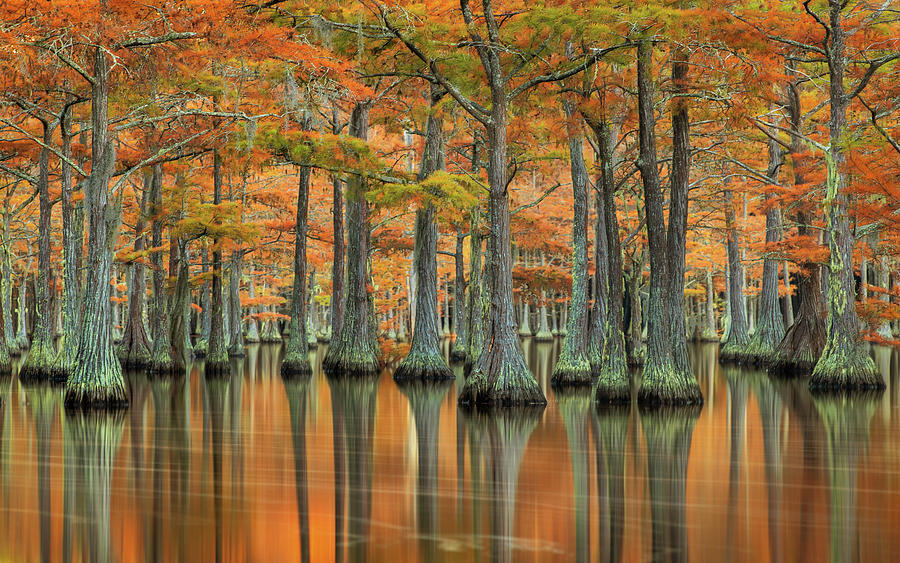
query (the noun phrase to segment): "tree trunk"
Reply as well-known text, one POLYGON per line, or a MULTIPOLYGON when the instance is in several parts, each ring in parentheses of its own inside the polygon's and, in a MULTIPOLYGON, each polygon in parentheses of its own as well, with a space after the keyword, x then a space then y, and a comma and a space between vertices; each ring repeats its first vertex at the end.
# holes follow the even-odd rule
MULTIPOLYGON (((230 372, 230 367, 224 332, 222 275, 223 265, 221 243, 220 237, 216 234, 213 238, 212 253, 212 273, 210 306, 211 324, 208 346, 205 361, 205 375, 211 377, 227 376, 230 372)), ((214 194, 213 205, 218 206, 222 201, 222 159, 218 150, 213 150, 213 163, 214 194)))
POLYGON ((88 220, 88 255, 86 283, 84 295, 84 318, 92 321, 82 323, 81 334, 74 369, 66 384, 65 403, 67 407, 122 407, 128 404, 121 367, 113 349, 110 303, 110 279, 112 260, 121 218, 121 189, 114 200, 110 201, 109 184, 116 162, 114 143, 109 137, 108 98, 108 63, 105 49, 94 47, 94 83, 92 89, 92 168, 85 192, 88 220))
POLYGON ((311 366, 309 361, 307 331, 307 311, 308 295, 306 279, 307 273, 306 239, 308 227, 308 208, 311 167, 301 165, 300 172, 297 205, 293 269, 294 276, 292 288, 290 319, 290 331, 281 368, 281 375, 287 378, 311 375, 311 366))
POLYGON ((657 166, 654 126, 652 85, 650 76, 651 64, 651 44, 647 41, 641 41, 638 46, 638 72, 640 153, 638 163, 644 190, 650 258, 650 297, 648 311, 648 347, 638 399, 639 403, 646 405, 677 404, 691 404, 703 402, 699 387, 693 376, 678 369, 674 362, 671 343, 669 301, 666 295, 670 288, 669 269, 664 211, 657 166))
MULTIPOLYGON (((63 241, 62 255, 63 259, 63 312, 62 337, 59 346, 59 352, 52 368, 51 380, 64 381, 72 371, 78 346, 78 335, 80 331, 81 313, 81 287, 79 269, 81 261, 83 242, 83 219, 82 204, 73 202, 72 169, 64 160, 61 164, 61 194, 63 241)), ((60 121, 62 140, 61 153, 67 157, 71 157, 73 135, 71 131, 71 108, 67 107, 62 113, 60 121)))
POLYGON ((52 207, 49 190, 49 166, 50 146, 53 141, 52 134, 56 125, 42 119, 42 138, 44 146, 39 154, 37 188, 39 201, 38 256, 38 267, 35 286, 34 323, 31 346, 24 362, 19 371, 19 379, 25 382, 43 381, 50 377, 56 354, 53 343, 52 322, 50 303, 50 287, 51 217, 52 207))
MULTIPOLYGON (((575 108, 572 102, 564 100, 563 104, 567 119, 567 132, 571 166, 571 175, 573 187, 573 246, 572 291, 573 313, 568 320, 567 333, 563 341, 560 356, 556 364, 551 381, 554 385, 590 385, 592 380, 591 375, 591 366, 588 354, 588 260, 587 256, 588 188, 588 174, 583 155, 583 137, 580 131, 579 124, 575 122, 575 108)), ((602 303, 594 310, 605 316, 606 303, 602 303)), ((605 247, 605 229, 598 245, 605 247)), ((602 346, 602 338, 597 338, 597 345, 602 346)))
POLYGON ((484 349, 459 395, 459 403, 463 405, 493 405, 502 406, 525 405, 546 405, 546 400, 540 387, 527 367, 516 334, 516 326, 513 308, 512 263, 510 252, 510 229, 507 157, 507 101, 503 78, 496 73, 492 73, 490 79, 492 98, 491 118, 486 127, 489 150, 488 166, 489 194, 489 222, 490 226, 488 284, 490 295, 490 313, 484 341, 484 349))
POLYGON ((736 217, 733 205, 733 192, 727 188, 724 192, 724 198, 729 276, 729 320, 730 324, 720 351, 720 361, 744 361, 750 340, 748 332, 747 317, 743 292, 743 282, 744 278, 736 224, 736 217))
POLYGON ((484 333, 486 308, 484 306, 485 298, 483 274, 482 253, 483 239, 481 231, 480 211, 477 207, 471 211, 470 232, 470 279, 468 297, 468 338, 466 344, 466 354, 464 366, 464 373, 467 378, 480 355, 484 345, 484 333))
MULTIPOLYGON (((368 220, 369 207, 364 194, 366 187, 364 178, 354 174, 348 183, 347 222, 348 231, 347 262, 348 277, 344 317, 339 337, 333 339, 323 363, 323 370, 332 375, 360 375, 377 373, 380 367, 372 296, 368 289, 370 281, 369 260, 370 236, 368 220)), ((350 135, 366 140, 368 131, 368 118, 370 106, 367 102, 355 105, 351 116, 350 135)))
MULTIPOLYGON (((118 352, 118 356, 124 367, 143 368, 149 367, 151 362, 150 345, 144 323, 144 307, 146 291, 146 277, 142 256, 139 260, 130 265, 132 277, 130 286, 128 314, 122 342, 118 352)), ((153 179, 152 172, 146 171, 144 178, 144 186, 137 220, 135 224, 135 233, 134 252, 138 255, 144 251, 146 243, 145 230, 147 211, 153 179)))
POLYGON ((668 299, 673 360, 676 369, 685 381, 695 381, 695 376, 691 367, 687 351, 684 309, 684 287, 686 240, 689 199, 691 152, 689 136, 689 120, 687 90, 689 50, 680 46, 674 46, 672 54, 672 79, 676 97, 673 102, 672 117, 672 130, 673 140, 669 220, 667 236, 668 272, 669 284, 668 299))
POLYGON ((457 226, 456 244, 454 256, 455 271, 454 292, 454 327, 456 335, 453 347, 451 351, 451 362, 465 362, 466 355, 467 329, 467 316, 465 304, 466 300, 466 288, 464 256, 463 252, 465 235, 461 227, 457 226))
POLYGON ((163 245, 163 215, 162 182, 163 174, 161 164, 153 165, 150 202, 150 214, 152 218, 151 233, 151 245, 155 250, 149 255, 152 266, 153 294, 153 305, 151 309, 151 330, 152 346, 150 368, 151 374, 160 375, 165 375, 175 371, 175 363, 173 359, 172 346, 169 330, 170 317, 169 310, 169 301, 166 287, 167 277, 163 265, 161 249, 163 245))
POLYGON ((243 260, 244 252, 240 249, 232 250, 229 274, 229 294, 228 298, 229 306, 228 322, 229 326, 229 342, 228 353, 229 357, 239 358, 245 355, 242 325, 242 311, 240 299, 240 287, 243 270, 243 260))
POLYGON ((705 314, 706 314, 705 325, 701 335, 701 340, 708 342, 718 342, 717 328, 715 316, 715 303, 714 305, 715 295, 713 281, 712 270, 707 267, 706 274, 706 291, 705 314))
POLYGON ((859 321, 855 307, 855 283, 852 259, 854 238, 850 230, 847 190, 846 134, 847 126, 847 110, 850 99, 844 88, 844 72, 847 61, 841 11, 845 3, 838 0, 828 0, 831 32, 829 36, 830 45, 826 51, 830 73, 830 99, 829 146, 825 156, 827 171, 824 207, 826 218, 826 234, 830 252, 828 293, 827 340, 821 356, 815 366, 809 384, 811 390, 883 389, 886 385, 861 342, 859 321))
MULTIPOLYGON (((260 338, 258 324, 257 320, 254 316, 259 312, 256 306, 250 308, 249 313, 249 318, 247 322, 247 333, 245 339, 247 343, 260 343, 260 338)), ((251 273, 249 283, 248 295, 251 302, 256 298, 255 289, 254 277, 252 273, 252 263, 250 267, 251 273)))
MULTIPOLYGON (((599 230, 602 221, 598 220, 597 245, 604 252, 595 254, 595 266, 598 300, 602 300, 605 292, 609 311, 598 319, 605 334, 604 340, 605 346, 599 358, 595 354, 591 354, 591 367, 596 380, 593 390, 593 400, 598 403, 630 402, 631 382, 628 376, 624 332, 623 288, 622 255, 616 208, 614 171, 616 163, 614 150, 618 135, 610 126, 606 114, 591 124, 597 142, 600 171, 598 180, 597 215, 603 217, 602 225, 606 232, 599 230)), ((595 307, 595 315, 601 314, 595 307)), ((595 320, 594 327, 599 326, 595 320)))
MULTIPOLYGON (((757 323, 746 354, 746 360, 758 365, 768 363, 772 359, 775 349, 784 337, 785 331, 778 293, 779 279, 778 270, 779 262, 776 257, 766 255, 764 259, 762 287, 759 297, 757 323)), ((766 194, 766 252, 772 252, 771 246, 779 241, 781 232, 780 210, 774 202, 776 195, 770 192, 766 194)), ((766 176, 774 183, 777 182, 778 172, 783 162, 783 155, 780 147, 775 141, 769 140, 769 164, 766 176)))
MULTIPOLYGON (((442 355, 438 330, 438 306, 437 255, 438 229, 434 216, 434 207, 428 203, 425 208, 417 211, 415 229, 414 267, 416 271, 415 318, 411 346, 408 354, 395 370, 393 376, 396 381, 414 379, 429 380, 452 379, 454 375, 442 355)), ((446 92, 432 84, 430 99, 431 110, 428 115, 422 161, 417 179, 421 182, 437 171, 444 169, 444 155, 443 122, 436 107, 446 92)), ((445 293, 444 319, 445 329, 449 315, 447 304, 447 293, 445 293)))
POLYGON ((784 326, 788 328, 794 324, 794 314, 792 296, 792 291, 790 279, 790 273, 787 260, 784 260, 782 265, 783 269, 783 281, 785 290, 785 294, 782 299, 782 306, 784 326))
POLYGON ((12 264, 11 259, 12 253, 10 235, 10 214, 8 208, 2 215, 0 227, 0 259, 0 286, 2 286, 2 313, 6 341, 12 353, 18 351, 18 347, 13 322, 13 312, 12 291, 13 287, 12 278, 12 264))

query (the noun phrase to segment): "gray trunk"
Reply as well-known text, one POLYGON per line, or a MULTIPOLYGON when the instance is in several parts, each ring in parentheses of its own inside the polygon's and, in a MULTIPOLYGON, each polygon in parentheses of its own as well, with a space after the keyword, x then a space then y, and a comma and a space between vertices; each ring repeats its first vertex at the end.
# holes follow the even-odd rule
POLYGON ((308 226, 308 207, 311 167, 301 166, 300 171, 297 204, 293 269, 294 276, 292 290, 290 317, 290 331, 281 368, 282 377, 305 376, 311 374, 311 366, 309 361, 307 331, 307 304, 309 299, 307 288, 307 252, 306 241, 308 226))

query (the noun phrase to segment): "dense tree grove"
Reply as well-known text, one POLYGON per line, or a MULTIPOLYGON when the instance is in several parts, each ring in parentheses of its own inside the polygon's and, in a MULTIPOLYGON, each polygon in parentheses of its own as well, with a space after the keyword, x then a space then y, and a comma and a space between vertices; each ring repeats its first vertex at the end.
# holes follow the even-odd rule
MULTIPOLYGON (((704 401, 686 349, 690 340, 721 341, 720 361, 753 364, 787 376, 808 376, 814 392, 884 387, 864 342, 894 343, 900 336, 900 17, 891 2, 816 0, 780 2, 627 0, 614 6, 601 2, 301 0, 9 0, 0 5, 0 368, 9 371, 12 357, 23 354, 21 380, 65 382, 67 407, 123 407, 129 400, 122 369, 145 370, 154 377, 179 377, 192 354, 204 358, 206 378, 226 377, 247 342, 285 342, 284 377, 301 380, 312 371, 307 351, 318 342, 330 343, 323 367, 332 378, 371 376, 390 366, 405 389, 454 376, 441 349, 442 338, 452 338, 452 361, 466 364, 459 402, 471 406, 541 406, 547 399, 525 362, 520 338, 561 339, 561 356, 551 381, 558 387, 591 386, 594 403, 639 403, 645 406, 699 405, 704 401)), ((641 416, 650 439, 655 417, 641 416)))

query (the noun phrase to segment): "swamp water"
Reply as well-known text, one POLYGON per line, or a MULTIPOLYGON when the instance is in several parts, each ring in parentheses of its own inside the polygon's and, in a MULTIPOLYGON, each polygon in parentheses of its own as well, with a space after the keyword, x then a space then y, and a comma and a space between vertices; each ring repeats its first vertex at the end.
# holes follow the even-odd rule
MULTIPOLYGON (((204 380, 201 363, 187 378, 158 380, 135 374, 127 375, 132 407, 124 413, 83 415, 63 411, 61 388, 22 385, 15 376, 0 379, 0 561, 409 561, 601 561, 680 560, 703 561, 870 561, 895 559, 900 550, 900 351, 874 347, 871 352, 888 385, 883 395, 842 398, 812 398, 803 382, 774 381, 761 372, 717 365, 715 345, 692 347, 692 361, 707 402, 701 410, 592 409, 588 391, 556 393, 548 384, 560 343, 535 343, 529 339, 522 346, 549 399, 545 411, 490 414, 457 411, 457 383, 397 387, 387 371, 378 378, 329 381, 320 371, 306 382, 284 382, 279 374, 281 346, 253 344, 226 380, 204 380)), ((313 352, 318 366, 326 349, 313 352)))

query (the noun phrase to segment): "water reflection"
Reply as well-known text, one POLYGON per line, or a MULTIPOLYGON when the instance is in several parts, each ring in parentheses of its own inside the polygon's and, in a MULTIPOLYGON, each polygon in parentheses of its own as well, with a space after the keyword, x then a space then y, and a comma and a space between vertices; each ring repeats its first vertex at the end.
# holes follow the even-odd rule
POLYGON ((122 412, 102 413, 90 413, 74 412, 67 415, 63 434, 64 446, 71 448, 72 455, 65 460, 73 464, 65 470, 73 472, 75 527, 75 540, 79 545, 75 548, 80 551, 80 560, 104 563, 114 560, 111 541, 111 504, 113 464, 122 439, 126 417, 122 412))
MULTIPOLYGON (((822 397, 809 394, 804 381, 773 380, 763 372, 717 365, 714 346, 694 348, 691 358, 707 400, 702 410, 594 409, 587 393, 550 390, 544 412, 458 412, 455 399, 461 382, 398 387, 390 377, 327 379, 321 372, 300 381, 283 381, 279 373, 281 346, 253 345, 225 379, 206 379, 199 364, 187 376, 159 379, 128 373, 132 409, 118 414, 67 412, 61 407, 61 388, 21 385, 15 375, 0 378, 0 560, 21 561, 485 561, 681 561, 834 561, 890 559, 900 548, 892 510, 900 496, 897 400, 900 353, 875 347, 871 351, 889 387, 881 396, 822 397)), ((538 377, 549 378, 559 343, 533 343, 528 345, 530 367, 538 377)), ((319 365, 324 345, 310 359, 319 365)))
POLYGON ((641 412, 640 418, 646 444, 648 485, 652 520, 652 560, 657 561, 688 561, 687 499, 686 494, 688 460, 694 428, 700 413, 700 407, 684 407, 680 408, 663 408, 641 412))
MULTIPOLYGON (((513 562, 513 551, 519 543, 515 534, 515 518, 519 471, 526 446, 540 419, 541 409, 524 408, 513 410, 482 411, 461 409, 458 415, 465 418, 468 434, 481 448, 481 457, 486 465, 480 472, 484 479, 483 487, 489 500, 490 526, 490 561, 513 562)), ((481 549, 480 540, 476 549, 481 549)))

